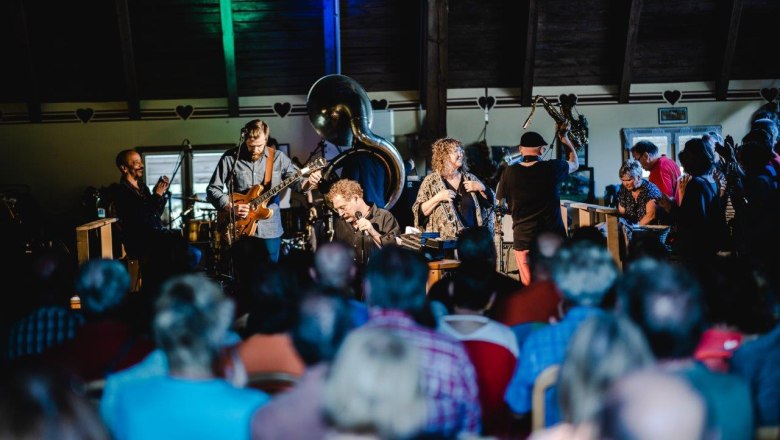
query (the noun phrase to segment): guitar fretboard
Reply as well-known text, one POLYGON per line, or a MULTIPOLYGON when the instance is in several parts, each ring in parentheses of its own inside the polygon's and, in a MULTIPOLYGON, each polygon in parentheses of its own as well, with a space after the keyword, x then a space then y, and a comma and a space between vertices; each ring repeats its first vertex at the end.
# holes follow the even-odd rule
POLYGON ((283 180, 280 184, 272 188, 268 191, 263 193, 259 196, 252 200, 252 204, 253 208, 255 208, 267 200, 273 197, 300 178, 302 174, 299 170, 287 178, 283 180))

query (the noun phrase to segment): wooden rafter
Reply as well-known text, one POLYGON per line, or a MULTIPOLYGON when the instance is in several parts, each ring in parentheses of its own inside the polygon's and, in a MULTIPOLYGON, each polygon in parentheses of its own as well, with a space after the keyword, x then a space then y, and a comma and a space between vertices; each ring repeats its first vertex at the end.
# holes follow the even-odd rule
POLYGON ((638 31, 642 4, 642 0, 631 0, 630 9, 628 15, 628 24, 626 32, 626 40, 621 73, 618 95, 618 103, 628 103, 630 94, 630 90, 632 78, 632 71, 633 55, 636 48, 638 31))
POLYGON ((31 122, 37 123, 42 121, 42 114, 40 98, 40 93, 38 88, 36 70, 33 61, 33 55, 32 51, 24 6, 24 2, 20 0, 16 4, 17 7, 15 17, 16 23, 15 23, 17 38, 22 47, 23 54, 27 71, 27 87, 28 91, 27 96, 28 117, 31 122))
POLYGON ((424 37, 424 49, 425 57, 423 91, 426 112, 424 134, 428 143, 447 134, 446 118, 447 114, 448 30, 448 8, 449 0, 426 0, 425 28, 422 33, 424 37))
POLYGON ((728 29, 726 36, 721 64, 718 76, 716 79, 716 100, 726 100, 728 91, 728 88, 736 45, 739 28, 743 6, 743 0, 732 0, 728 29))
POLYGON ((535 63, 536 41, 538 25, 538 5, 537 0, 529 0, 529 4, 527 20, 526 47, 525 45, 524 64, 521 91, 521 105, 526 106, 531 105, 533 88, 535 63))
POLYGON ((130 120, 138 120, 141 118, 140 105, 140 100, 132 39, 131 25, 127 0, 116 0, 115 4, 123 59, 125 80, 127 96, 128 113, 130 120))
POLYGON ((228 113, 230 117, 239 117, 239 106, 237 84, 237 76, 235 54, 235 44, 233 23, 232 4, 232 0, 220 0, 220 11, 222 34, 223 48, 225 68, 227 92, 228 96, 228 113))

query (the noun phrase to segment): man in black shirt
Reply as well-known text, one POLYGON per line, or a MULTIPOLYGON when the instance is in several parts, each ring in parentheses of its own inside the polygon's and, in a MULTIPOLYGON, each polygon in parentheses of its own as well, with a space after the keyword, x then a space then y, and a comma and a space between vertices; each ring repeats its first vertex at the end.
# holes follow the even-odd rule
POLYGON ((522 161, 505 169, 498 184, 497 199, 507 203, 512 216, 514 241, 513 245, 521 280, 524 285, 529 285, 531 281, 530 267, 527 261, 527 256, 533 239, 543 230, 552 230, 565 234, 560 208, 560 196, 558 186, 568 175, 579 168, 578 158, 574 147, 568 137, 570 127, 566 124, 557 126, 557 135, 567 151, 567 160, 556 159, 541 161, 547 143, 537 132, 528 131, 520 139, 519 151, 523 158, 522 161))
POLYGON ((364 265, 374 251, 384 246, 396 243, 395 238, 399 234, 400 228, 394 216, 388 211, 378 207, 374 204, 368 205, 363 198, 364 194, 361 186, 355 181, 347 179, 341 179, 332 185, 327 195, 333 207, 340 216, 334 226, 334 240, 343 242, 355 248, 356 262, 360 265, 364 265))
POLYGON ((120 220, 122 240, 129 256, 135 258, 145 256, 152 244, 157 233, 163 230, 161 216, 164 210, 166 199, 165 194, 169 186, 169 180, 167 176, 161 176, 151 192, 143 181, 143 175, 144 165, 140 155, 136 150, 122 150, 116 157, 116 165, 121 173, 120 182, 114 187, 113 196, 117 216, 120 220))

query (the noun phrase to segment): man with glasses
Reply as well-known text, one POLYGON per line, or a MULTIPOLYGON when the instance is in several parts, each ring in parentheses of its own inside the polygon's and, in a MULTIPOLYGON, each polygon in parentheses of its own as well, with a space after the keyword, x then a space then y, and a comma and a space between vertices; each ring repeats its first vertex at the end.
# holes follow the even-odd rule
POLYGON ((332 185, 327 195, 328 199, 340 217, 334 225, 334 240, 342 242, 354 248, 356 257, 356 262, 360 265, 365 265, 373 252, 384 246, 395 244, 395 237, 399 234, 400 230, 397 220, 390 212, 373 204, 369 205, 365 202, 363 189, 355 180, 341 179, 332 185))

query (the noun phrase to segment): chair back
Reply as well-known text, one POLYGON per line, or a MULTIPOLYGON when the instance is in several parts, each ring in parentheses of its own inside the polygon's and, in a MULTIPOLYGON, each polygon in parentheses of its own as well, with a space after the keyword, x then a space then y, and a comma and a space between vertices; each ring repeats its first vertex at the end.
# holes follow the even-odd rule
POLYGON ((298 377, 286 372, 263 372, 251 374, 248 379, 247 387, 257 389, 270 395, 274 395, 286 391, 295 386, 299 379, 298 377))
POLYGON ((532 431, 543 429, 545 425, 545 411, 546 391, 557 384, 558 376, 560 368, 559 364, 553 364, 542 371, 535 380, 532 395, 532 431))
POLYGON ((517 359, 506 347, 495 343, 483 341, 462 341, 467 353, 474 366, 476 371, 480 402, 482 410, 483 433, 487 435, 493 435, 507 432, 511 422, 510 411, 504 400, 504 394, 516 367, 517 359))

